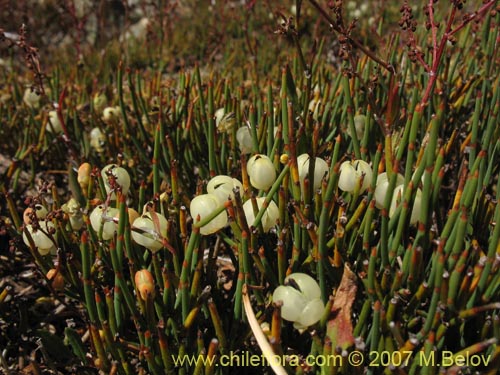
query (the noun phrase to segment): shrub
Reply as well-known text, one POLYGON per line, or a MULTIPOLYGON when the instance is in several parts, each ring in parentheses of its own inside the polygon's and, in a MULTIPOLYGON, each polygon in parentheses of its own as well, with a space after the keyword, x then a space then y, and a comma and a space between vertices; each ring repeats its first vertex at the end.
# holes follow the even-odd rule
POLYGON ((107 51, 99 56, 98 46, 76 39, 78 53, 53 50, 54 56, 33 49, 24 30, 19 40, 1 32, 10 51, 23 51, 29 69, 20 74, 16 65, 0 67, 5 78, 0 104, 3 165, 1 221, 2 240, 11 242, 0 250, 6 275, 0 285, 1 342, 6 345, 0 362, 6 371, 24 370, 14 363, 21 347, 31 367, 51 373, 225 373, 243 364, 256 366, 248 372, 303 373, 435 373, 439 370, 494 373, 499 365, 500 290, 498 177, 499 165, 498 17, 496 0, 486 1, 474 8, 461 1, 424 3, 422 12, 403 2, 398 26, 393 7, 373 2, 374 15, 368 17, 366 8, 330 1, 327 8, 315 0, 296 1, 294 11, 283 4, 216 2, 209 7, 197 2, 140 2, 150 18, 146 39, 118 43, 110 38, 107 51), (232 183, 225 202, 212 194, 210 212, 189 209, 191 202, 205 193, 208 180, 220 175, 232 183), (26 300, 16 289, 39 280, 33 320, 28 319, 26 300), (211 47, 213 67, 166 62, 178 51, 188 62, 203 58, 211 47), (41 98, 38 107, 23 103, 24 86, 30 79, 41 98), (185 25, 186 11, 199 13, 199 24, 185 25), (60 131, 47 131, 48 118, 60 125, 60 131), (227 225, 206 225, 221 217, 227 217, 227 225), (41 317, 55 307, 55 319, 41 317), (193 51, 180 49, 185 37, 193 51), (242 128, 250 134, 241 147, 242 128), (288 320, 281 319, 281 307, 286 308, 288 320), (217 47, 212 34, 221 36, 217 47), (25 223, 19 217, 26 208, 25 223), (38 218, 41 207, 48 211, 38 218))

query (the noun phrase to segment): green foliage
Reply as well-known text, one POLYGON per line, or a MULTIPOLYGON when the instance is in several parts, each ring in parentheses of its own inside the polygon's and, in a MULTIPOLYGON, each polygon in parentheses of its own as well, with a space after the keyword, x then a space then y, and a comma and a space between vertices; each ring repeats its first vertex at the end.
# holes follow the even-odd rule
MULTIPOLYGON (((395 23, 395 8, 373 3, 381 16, 356 13, 353 4, 325 9, 315 1, 295 1, 299 17, 289 18, 290 9, 267 3, 206 6, 206 2, 187 2, 177 7, 167 1, 158 1, 161 12, 153 6, 147 39, 124 42, 103 38, 93 45, 80 44, 87 54, 78 56, 62 51, 38 55, 45 76, 31 64, 26 74, 18 74, 14 64, 0 67, 5 83, 0 94, 0 136, 8 141, 0 147, 6 165, 0 185, 2 194, 1 225, 12 246, 1 253, 15 265, 21 255, 45 275, 53 268, 58 276, 44 279, 47 295, 80 311, 77 325, 61 322, 53 333, 35 326, 29 333, 39 338, 44 367, 69 373, 71 366, 123 374, 150 373, 232 373, 228 367, 213 367, 201 361, 179 365, 184 355, 203 359, 248 353, 260 355, 242 303, 248 289, 255 312, 276 354, 301 357, 284 365, 287 373, 390 373, 398 366, 403 373, 438 373, 441 364, 452 371, 459 355, 484 356, 489 362, 466 370, 493 374, 500 361, 500 313, 499 138, 498 22, 493 0, 466 14, 460 1, 415 13, 404 3, 400 28, 395 23), (279 304, 270 297, 288 273, 306 272, 318 281, 326 310, 320 322, 300 332, 279 316, 279 304), (221 173, 241 180, 243 188, 202 223, 188 213, 191 200, 206 191, 207 180, 221 173), (56 229, 48 234, 58 251, 42 257, 36 247, 25 224, 41 220, 33 215, 22 218, 24 208, 44 204, 56 229), (245 165, 253 154, 268 155, 276 170, 276 181, 265 191, 252 188, 245 165), (133 210, 149 215, 155 226, 151 234, 163 242, 163 249, 153 252, 132 241, 133 210), (300 181, 297 157, 304 153, 327 160, 329 170, 316 192, 310 178, 300 181), (374 173, 365 192, 361 187, 368 173, 359 173, 352 191, 342 191, 339 181, 356 177, 340 165, 349 160, 367 161, 374 173), (115 234, 108 240, 90 224, 90 214, 98 204, 118 209, 119 215, 100 218, 115 225, 115 234), (132 179, 129 192, 123 195, 115 177, 99 173, 109 162, 124 167, 132 179), (229 225, 212 235, 201 235, 198 228, 225 210, 229 225), (304 358, 339 354, 332 341, 346 352, 336 366, 309 365, 304 358), (270 201, 280 209, 276 227, 265 233, 260 222, 270 201), (29 107, 22 99, 27 81, 43 92, 40 107, 29 107), (147 298, 133 276, 142 269, 150 270, 154 286, 147 298), (56 108, 63 131, 56 134, 47 130, 48 112, 56 108), (237 134, 240 127, 249 127, 252 153, 244 153, 237 134), (339 287, 347 266, 352 270, 352 293, 339 287), (257 221, 248 223, 242 206, 250 199, 257 221), (356 350, 366 358, 358 367, 348 364, 348 355, 356 350), (72 196, 80 204, 75 213, 62 207, 72 196), (376 198, 382 172, 388 173, 380 202, 376 198), (166 235, 159 236, 159 214, 167 219, 166 235), (218 108, 224 108, 226 128, 215 119, 218 108), (340 298, 352 312, 347 318, 334 298, 340 298), (342 339, 330 340, 327 326, 342 334, 342 339), (453 353, 452 367, 443 365, 447 353, 453 353), (113 108, 117 116, 103 116, 104 107, 113 108), (349 23, 353 14, 362 17, 356 27, 349 23), (103 178, 115 190, 107 195, 103 178), (434 352, 436 366, 425 364, 434 352), (256 197, 265 197, 265 205, 257 206, 256 197), (80 217, 84 223, 78 230, 75 224, 80 217), (96 127, 105 137, 96 139, 96 127), (101 54, 98 43, 108 46, 101 54), (90 163, 87 173, 80 165, 90 163), (64 287, 55 283, 62 276, 64 287)), ((6 305, 17 308, 6 287, 0 284, 0 314, 6 314, 6 305)), ((9 333, 1 335, 9 350, 1 356, 3 366, 15 357, 9 333)), ((11 51, 19 47, 26 53, 26 46, 12 41, 11 51)), ((314 175, 314 162, 310 162, 308 175, 314 175)), ((260 373, 269 369, 260 361, 260 373)))

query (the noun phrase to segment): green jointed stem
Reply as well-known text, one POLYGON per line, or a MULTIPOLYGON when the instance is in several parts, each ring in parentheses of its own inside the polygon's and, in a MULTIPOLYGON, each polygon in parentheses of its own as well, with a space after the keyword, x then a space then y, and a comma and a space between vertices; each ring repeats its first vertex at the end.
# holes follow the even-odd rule
MULTIPOLYGON (((488 279, 496 257, 498 253, 500 237, 500 225, 497 223, 500 223, 500 205, 496 205, 494 222, 496 223, 493 234, 489 240, 489 242, 486 262, 478 284, 478 289, 479 293, 484 293, 485 289, 487 286, 488 279)), ((497 203, 500 196, 500 193, 497 189, 497 203)), ((500 181, 499 179, 498 185, 500 185, 500 181)), ((498 269, 497 274, 498 276, 498 269)))
POLYGON ((281 98, 281 117, 282 125, 283 139, 285 147, 285 150, 288 154, 289 136, 289 122, 294 120, 288 118, 288 111, 287 92, 286 73, 287 69, 283 67, 282 71, 281 82, 281 90, 280 94, 281 98))
POLYGON ((355 110, 354 105, 351 94, 350 88, 350 84, 349 79, 347 75, 343 74, 341 79, 345 99, 346 103, 348 122, 349 131, 351 135, 351 143, 353 147, 354 153, 356 159, 361 159, 361 154, 360 150, 359 141, 356 136, 356 132, 354 120, 354 114, 355 110))
POLYGON ((253 153, 257 154, 260 152, 259 149, 259 143, 257 131, 257 126, 256 111, 255 107, 251 105, 249 111, 249 122, 250 132, 252 139, 252 149, 253 153))
POLYGON ((423 329, 418 333, 417 337, 421 338, 426 337, 432 328, 435 321, 434 317, 436 313, 441 294, 441 286, 443 278, 444 265, 445 261, 444 255, 442 253, 442 246, 440 246, 435 256, 437 257, 434 263, 435 268, 434 275, 433 292, 430 303, 423 329))
POLYGON ((109 289, 105 288, 105 299, 107 307, 108 314, 107 314, 111 330, 113 335, 116 335, 118 332, 118 328, 119 326, 116 320, 116 314, 114 304, 114 299, 112 293, 109 289))
POLYGON ((179 284, 179 288, 180 294, 179 294, 175 305, 177 306, 180 297, 181 308, 182 314, 182 320, 185 321, 189 312, 189 286, 190 266, 193 254, 194 251, 198 244, 199 238, 199 230, 195 228, 192 232, 185 252, 185 256, 183 261, 179 284))
POLYGON ((328 294, 326 288, 326 280, 323 261, 327 256, 327 233, 330 219, 329 214, 333 201, 334 191, 338 183, 339 173, 338 169, 339 167, 338 163, 340 150, 340 137, 337 137, 332 155, 329 173, 328 183, 323 201, 323 206, 321 210, 318 231, 318 274, 322 300, 326 302, 328 294))
POLYGON ((219 348, 222 354, 226 354, 227 350, 227 345, 228 345, 226 337, 220 316, 216 306, 213 300, 209 299, 208 303, 207 303, 210 314, 215 330, 217 337, 219 341, 219 348))
POLYGON ((273 147, 274 141, 274 112, 272 92, 272 87, 269 83, 267 91, 267 118, 266 116, 267 122, 267 150, 266 154, 269 154, 273 147))
POLYGON ((372 200, 366 213, 364 220, 366 219, 365 226, 363 234, 363 250, 366 254, 370 253, 368 273, 368 283, 369 287, 368 294, 372 294, 373 298, 375 274, 377 259, 377 247, 372 247, 371 252, 370 251, 370 243, 371 223, 374 211, 376 201, 372 200))
POLYGON ((280 187, 281 183, 289 171, 289 164, 283 168, 280 174, 275 181, 267 194, 263 203, 254 220, 253 226, 257 227, 261 222, 262 218, 266 211, 268 206, 272 199, 274 195, 280 187))
POLYGON ((208 87, 208 116, 207 121, 208 129, 207 136, 208 140, 209 172, 211 177, 217 175, 216 157, 215 140, 215 127, 214 110, 213 87, 213 82, 209 80, 208 87))
MULTIPOLYGON (((122 64, 120 61, 120 65, 117 70, 117 75, 118 93, 119 103, 122 115, 123 124, 123 128, 124 134, 133 134, 126 112, 126 106, 123 93, 123 79, 122 64)), ((148 163, 150 163, 144 151, 144 149, 139 142, 139 140, 134 136, 132 136, 131 139, 134 145, 136 151, 139 155, 143 162, 148 163)))
POLYGON ((415 144, 418 131, 423 114, 423 108, 419 105, 417 105, 414 112, 410 127, 407 157, 405 171, 405 187, 408 186, 411 179, 414 164, 415 154, 415 144))
POLYGON ((236 288, 235 292, 234 313, 234 318, 238 320, 242 319, 242 292, 244 281, 245 276, 244 275, 244 266, 242 257, 238 257, 238 271, 236 288))
POLYGON ((84 288, 85 299, 88 313, 91 324, 96 324, 98 321, 97 306, 96 308, 95 302, 92 284, 90 277, 90 250, 88 240, 88 235, 85 231, 81 237, 81 241, 80 248, 82 259, 82 272, 84 288))
MULTIPOLYGON (((129 291, 128 286, 125 280, 124 280, 122 272, 114 246, 110 246, 110 253, 113 267, 115 274, 115 287, 118 286, 121 294, 124 298, 127 307, 130 314, 135 317, 138 316, 137 308, 134 299, 129 291)), ((115 305, 115 309, 118 317, 120 313, 121 309, 121 299, 118 297, 116 297, 116 289, 115 292, 115 302, 119 301, 118 304, 118 309, 116 302, 115 305)))
MULTIPOLYGON (((370 352, 372 353, 378 351, 378 346, 380 334, 380 319, 381 311, 382 307, 380 301, 376 301, 373 305, 373 315, 372 324, 370 332, 370 352)), ((369 367, 367 374, 373 374, 373 368, 369 367)))
MULTIPOLYGON (((139 103, 136 92, 137 92, 136 86, 134 84, 131 71, 129 71, 127 76, 128 80, 128 84, 130 89, 131 98, 137 123, 139 128, 140 137, 142 138, 142 141, 146 140, 148 137, 145 130, 144 125, 142 120, 141 111, 139 107, 139 103)), ((140 75, 136 73, 137 86, 140 91, 140 75)), ((143 113, 147 112, 142 107, 143 113)))
POLYGON ((155 195, 160 193, 160 175, 159 166, 160 160, 161 138, 161 124, 160 122, 156 125, 154 139, 153 158, 152 162, 153 174, 153 192, 155 195))

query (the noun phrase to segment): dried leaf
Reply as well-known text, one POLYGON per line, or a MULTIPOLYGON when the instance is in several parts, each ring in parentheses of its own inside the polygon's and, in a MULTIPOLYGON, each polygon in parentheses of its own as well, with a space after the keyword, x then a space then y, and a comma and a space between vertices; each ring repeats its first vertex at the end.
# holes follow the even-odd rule
POLYGON ((329 320, 327 328, 327 334, 332 343, 332 348, 340 348, 344 350, 354 344, 353 328, 351 320, 352 309, 352 305, 356 295, 357 289, 357 278, 347 265, 345 265, 342 280, 335 296, 334 302, 332 306, 331 313, 332 318, 329 320))
POLYGON ((244 284, 242 289, 244 307, 248 321, 258 344, 264 356, 267 360, 276 375, 287 375, 287 373, 282 365, 276 359, 276 355, 262 330, 253 311, 248 293, 246 284, 244 284))

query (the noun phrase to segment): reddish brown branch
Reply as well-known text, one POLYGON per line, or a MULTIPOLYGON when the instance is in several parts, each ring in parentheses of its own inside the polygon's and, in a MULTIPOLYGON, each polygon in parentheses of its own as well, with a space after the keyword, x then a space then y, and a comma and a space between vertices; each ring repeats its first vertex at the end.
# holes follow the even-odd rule
POLYGON ((364 46, 361 42, 353 38, 337 26, 336 23, 324 9, 314 0, 309 0, 312 6, 316 8, 321 15, 329 24, 330 28, 347 39, 351 44, 361 51, 371 59, 381 65, 387 70, 392 73, 395 73, 395 67, 393 66, 376 55, 371 51, 364 46))
POLYGON ((429 18, 431 31, 432 35, 433 57, 433 61, 435 61, 436 60, 438 47, 437 42, 437 29, 438 25, 436 23, 434 19, 434 10, 433 3, 434 5, 434 0, 429 0, 429 4, 427 6, 429 13, 429 18))
POLYGON ((467 24, 476 19, 483 16, 486 12, 490 10, 491 7, 495 5, 496 1, 497 0, 491 0, 486 3, 477 11, 470 15, 468 15, 467 19, 464 19, 463 22, 454 29, 449 31, 448 35, 452 36, 466 26, 467 24))
POLYGON ((429 14, 431 26, 433 29, 433 57, 431 70, 429 72, 430 77, 423 96, 420 103, 421 107, 424 107, 429 99, 437 79, 437 74, 440 62, 446 46, 446 43, 450 40, 451 36, 466 26, 470 22, 480 16, 481 16, 493 6, 496 2, 496 0, 491 0, 486 3, 477 11, 475 13, 464 18, 461 24, 452 31, 452 26, 456 16, 457 10, 457 5, 454 4, 447 22, 445 30, 438 47, 434 43, 434 35, 436 26, 432 9, 432 0, 430 0, 429 7, 429 14))

